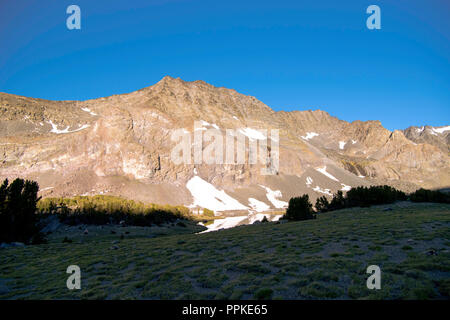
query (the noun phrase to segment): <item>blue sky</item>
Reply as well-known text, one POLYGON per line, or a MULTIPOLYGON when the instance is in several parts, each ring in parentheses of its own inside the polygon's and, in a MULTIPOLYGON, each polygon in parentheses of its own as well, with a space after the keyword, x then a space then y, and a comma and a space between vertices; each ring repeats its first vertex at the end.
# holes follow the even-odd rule
POLYGON ((275 110, 293 110, 322 109, 343 120, 380 120, 387 129, 402 129, 412 125, 450 125, 450 3, 444 0, 340 1, 330 0, 301 1, 207 0, 94 0, 0 0, 0 91, 27 96, 59 100, 81 100, 129 92, 154 84, 166 75, 189 80, 203 80, 214 85, 235 89, 239 92, 254 96, 275 110), (66 25, 66 7, 76 3, 81 9, 81 30, 67 30, 66 25), (381 30, 367 30, 366 25, 366 7, 376 3, 381 9, 381 30))

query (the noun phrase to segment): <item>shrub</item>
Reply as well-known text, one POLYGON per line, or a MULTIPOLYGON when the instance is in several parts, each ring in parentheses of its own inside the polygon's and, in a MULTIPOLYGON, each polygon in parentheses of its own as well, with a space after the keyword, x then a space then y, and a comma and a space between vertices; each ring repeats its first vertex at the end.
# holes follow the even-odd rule
POLYGON ((306 194, 300 197, 295 197, 290 199, 288 208, 284 217, 288 220, 295 221, 312 219, 315 217, 313 212, 312 205, 309 200, 309 196, 306 194))
POLYGON ((17 178, 10 185, 6 178, 0 188, 0 242, 15 242, 31 243, 35 244, 45 242, 44 236, 40 233, 36 224, 37 220, 36 211, 36 205, 39 199, 37 195, 39 188, 37 182, 17 178))

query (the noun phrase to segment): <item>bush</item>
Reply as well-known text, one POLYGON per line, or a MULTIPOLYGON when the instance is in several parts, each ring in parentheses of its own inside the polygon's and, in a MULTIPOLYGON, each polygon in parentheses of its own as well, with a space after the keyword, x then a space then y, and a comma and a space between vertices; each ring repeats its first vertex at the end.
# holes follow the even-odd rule
POLYGON ((0 188, 0 242, 19 242, 36 244, 45 242, 45 238, 39 231, 37 226, 36 205, 39 199, 37 195, 39 188, 37 182, 17 178, 10 185, 6 178, 0 188))
POLYGON ((414 202, 429 202, 446 203, 450 203, 450 194, 437 191, 427 190, 422 188, 420 189, 415 191, 414 193, 410 194, 410 200, 414 202))
POLYGON ((300 197, 295 197, 290 199, 288 208, 284 217, 288 220, 295 221, 306 220, 315 218, 314 213, 312 206, 309 200, 309 196, 306 194, 300 197))

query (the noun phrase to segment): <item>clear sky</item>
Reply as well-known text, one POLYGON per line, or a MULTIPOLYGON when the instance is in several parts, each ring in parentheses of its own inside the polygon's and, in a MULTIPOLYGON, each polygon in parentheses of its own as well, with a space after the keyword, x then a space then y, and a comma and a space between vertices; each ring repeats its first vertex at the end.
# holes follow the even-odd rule
POLYGON ((343 120, 380 120, 385 127, 391 130, 427 124, 435 126, 450 125, 450 0, 344 0, 271 0, 107 0, 0 0, 0 91, 39 98, 62 100, 80 100, 130 92, 154 84, 166 75, 190 81, 200 79, 217 86, 232 88, 242 93, 254 96, 275 110, 293 110, 322 109, 343 120), (66 7, 76 3, 81 9, 81 30, 68 30, 66 26, 66 7), (366 7, 376 3, 381 9, 381 30, 368 30, 366 26, 366 7))

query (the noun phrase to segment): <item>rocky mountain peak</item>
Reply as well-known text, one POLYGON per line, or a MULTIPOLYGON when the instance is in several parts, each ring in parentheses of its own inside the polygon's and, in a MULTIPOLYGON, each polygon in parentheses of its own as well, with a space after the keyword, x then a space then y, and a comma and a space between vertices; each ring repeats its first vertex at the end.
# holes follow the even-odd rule
MULTIPOLYGON (((391 132, 383 127, 380 121, 343 121, 322 110, 276 112, 255 97, 247 96, 230 89, 213 86, 203 81, 187 81, 167 76, 154 85, 131 93, 83 101, 50 101, 0 93, 0 177, 13 178, 19 176, 36 180, 40 183, 43 196, 67 196, 89 194, 112 194, 149 202, 190 205, 210 205, 212 210, 219 208, 250 210, 257 204, 263 203, 272 210, 281 209, 292 196, 308 193, 313 200, 322 195, 329 197, 338 190, 347 190, 352 186, 387 183, 410 191, 421 186, 431 188, 450 186, 448 166, 449 131, 445 128, 412 128, 391 132), (268 137, 270 130, 277 129, 279 133, 279 169, 274 175, 261 175, 261 164, 175 163, 171 160, 171 154, 177 143, 170 138, 174 130, 183 129, 192 139, 194 132, 194 121, 201 123, 200 133, 212 128, 224 134, 228 128, 246 135, 246 153, 250 142, 267 139, 268 147, 272 143, 268 137), (217 195, 225 204, 218 205, 217 195)), ((205 141, 201 149, 206 150, 209 143, 205 141)))

